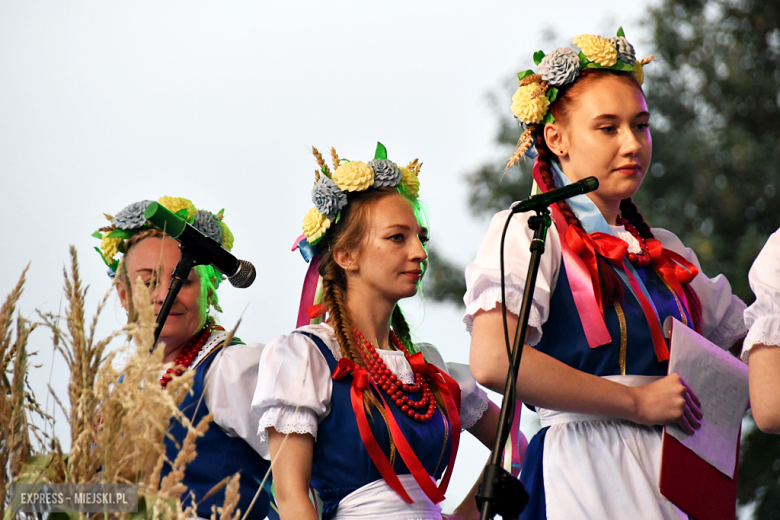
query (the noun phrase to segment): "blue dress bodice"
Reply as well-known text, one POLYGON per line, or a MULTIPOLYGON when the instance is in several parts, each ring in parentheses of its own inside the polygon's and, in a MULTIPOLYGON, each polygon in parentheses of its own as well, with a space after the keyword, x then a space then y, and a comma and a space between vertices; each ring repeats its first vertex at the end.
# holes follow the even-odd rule
MULTIPOLYGON (((183 482, 198 503, 197 508, 197 516, 210 519, 212 512, 212 505, 223 507, 226 492, 224 488, 207 499, 202 500, 209 490, 226 477, 240 473, 240 497, 238 506, 244 514, 248 509, 271 463, 264 459, 240 437, 230 437, 216 424, 212 422, 203 436, 196 441, 197 457, 186 466, 183 482)), ((195 426, 210 412, 203 397, 204 387, 204 374, 223 346, 219 345, 195 368, 193 387, 178 407, 195 426)), ((170 461, 174 461, 187 433, 187 429, 179 422, 172 419, 169 428, 170 437, 165 438, 166 454, 170 461)), ((248 517, 253 520, 263 520, 269 513, 269 497, 266 491, 262 491, 253 505, 248 517)), ((163 478, 172 470, 170 463, 165 463, 162 472, 163 478)), ((181 498, 184 505, 189 506, 189 499, 186 495, 181 498)))
MULTIPOLYGON (((332 380, 331 408, 329 414, 319 423, 317 437, 314 447, 311 483, 323 502, 322 520, 334 517, 341 499, 359 488, 382 478, 362 442, 351 402, 350 392, 352 377, 348 376, 340 380, 332 380)), ((390 408, 405 437, 429 475, 439 479, 443 473, 449 460, 452 434, 451 423, 438 407, 432 419, 425 422, 417 422, 403 413, 392 403, 390 408)), ((389 430, 383 416, 372 406, 367 415, 372 432, 379 446, 392 463, 396 474, 401 475, 410 473, 397 450, 391 459, 391 440, 389 430)), ((336 368, 337 362, 331 351, 319 337, 310 333, 301 332, 312 339, 323 355, 332 374, 336 368)), ((422 396, 418 392, 409 396, 416 400, 422 396)))
MULTIPOLYGON (((564 263, 561 262, 557 284, 551 296, 549 317, 542 327, 542 338, 535 348, 576 369, 598 376, 617 375, 621 373, 619 361, 621 341, 620 324, 616 308, 612 306, 605 306, 604 311, 606 324, 612 341, 608 344, 593 348, 589 347, 574 301, 564 263)), ((649 327, 640 304, 627 285, 623 284, 624 297, 620 302, 626 321, 626 375, 639 375, 662 376, 667 375, 668 361, 661 362, 657 360, 649 327)), ((690 323, 690 318, 687 313, 684 320, 675 296, 651 266, 636 269, 637 274, 645 286, 657 310, 661 324, 669 316, 690 323)))

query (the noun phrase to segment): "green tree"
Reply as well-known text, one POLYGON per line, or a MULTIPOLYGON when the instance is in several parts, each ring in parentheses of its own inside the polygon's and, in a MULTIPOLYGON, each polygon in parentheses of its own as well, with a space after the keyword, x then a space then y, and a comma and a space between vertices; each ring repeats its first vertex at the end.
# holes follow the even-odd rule
MULTIPOLYGON (((696 251, 706 273, 727 275, 736 294, 749 303, 754 299, 746 280, 749 267, 770 233, 780 227, 780 70, 780 2, 776 0, 665 0, 648 14, 653 49, 638 49, 641 57, 653 52, 657 59, 645 68, 645 87, 652 116, 654 152, 650 172, 635 200, 647 221, 655 226, 669 228, 696 251)), ((780 518, 780 437, 763 435, 751 425, 743 437, 739 486, 739 503, 753 505, 756 518, 780 518)), ((505 163, 488 163, 467 175, 471 195, 469 203, 475 215, 489 214, 507 207, 511 201, 527 197, 531 183, 529 162, 503 173, 505 163)), ((429 290, 431 298, 460 303, 463 294, 462 269, 445 261, 440 266, 432 261, 431 280, 446 279, 447 284, 434 284, 429 290)), ((495 96, 498 117, 497 146, 511 154, 520 133, 509 112, 509 100, 515 84, 506 84, 495 96)))

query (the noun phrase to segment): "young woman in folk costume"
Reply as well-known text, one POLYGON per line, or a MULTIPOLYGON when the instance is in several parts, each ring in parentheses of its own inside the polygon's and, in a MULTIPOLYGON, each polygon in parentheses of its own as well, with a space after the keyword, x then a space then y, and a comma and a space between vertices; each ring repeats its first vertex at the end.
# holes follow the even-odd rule
MULTIPOLYGON (((379 143, 374 161, 339 161, 334 149, 332 173, 314 148, 319 167, 312 195, 315 204, 303 221, 304 235, 298 245, 311 259, 298 330, 270 341, 263 353, 252 410, 260 416, 260 433, 269 444, 280 516, 284 519, 316 519, 319 512, 308 498, 311 485, 322 500, 321 518, 442 519, 440 506, 449 481, 462 427, 467 429, 489 447, 492 443, 499 411, 476 385, 466 365, 445 365, 439 352, 429 344, 414 344, 397 301, 416 295, 426 267, 428 231, 422 224, 417 199, 419 162, 402 169, 387 159, 384 147, 379 143), (322 304, 308 306, 319 273, 322 304), (326 322, 310 325, 306 310, 314 317, 328 310, 326 322)), ((454 516, 477 516, 472 492, 454 516)))
MULTIPOLYGON (((551 206, 554 225, 549 231, 531 308, 526 345, 517 378, 517 398, 536 407, 543 427, 529 444, 521 478, 532 499, 521 518, 623 518, 668 519, 688 517, 659 492, 661 425, 676 423, 691 434, 701 425, 700 401, 678 374, 667 375, 669 352, 661 324, 672 316, 727 350, 744 336, 743 303, 732 294, 728 282, 721 276, 711 279, 701 273, 696 255, 669 231, 649 228, 631 198, 640 187, 651 160, 650 118, 642 89, 642 64, 620 30, 615 38, 584 35, 573 39, 582 52, 562 47, 545 56, 540 50, 534 57, 540 69, 519 74, 520 84, 511 107, 525 132, 510 166, 528 152, 536 157, 533 176, 542 192, 592 176, 599 180, 599 190, 551 206)), ((472 330, 471 369, 478 381, 496 390, 503 387, 508 367, 504 342, 499 263, 500 237, 508 212, 497 213, 473 263, 467 267, 466 324, 472 330)), ((514 336, 530 257, 531 236, 526 213, 513 218, 507 233, 505 249, 506 295, 510 338, 514 336)))
MULTIPOLYGON (((196 444, 197 458, 186 466, 182 482, 189 489, 181 498, 186 507, 191 496, 197 504, 197 517, 211 518, 212 506, 222 507, 225 497, 224 489, 204 500, 208 492, 225 478, 240 472, 240 498, 238 507, 252 519, 263 520, 269 513, 269 500, 267 492, 262 492, 250 510, 250 505, 270 465, 256 452, 259 448, 257 437, 258 418, 248 413, 257 377, 257 367, 262 348, 261 344, 245 344, 235 336, 229 345, 224 344, 228 333, 216 323, 212 310, 221 312, 216 291, 223 276, 211 266, 195 266, 179 292, 159 337, 159 343, 165 345, 164 361, 173 363, 160 378, 162 389, 173 378, 188 370, 196 371, 192 390, 178 406, 195 425, 209 413, 213 413, 213 422, 196 444)), ((122 305, 129 311, 132 288, 142 282, 149 290, 156 314, 166 297, 172 274, 181 256, 178 242, 145 220, 144 211, 151 202, 147 200, 129 205, 114 216, 107 215, 110 224, 94 234, 103 240, 99 252, 109 268, 109 275, 113 278, 119 273, 116 287, 122 305), (120 268, 120 254, 124 270, 120 268), (125 270, 129 280, 123 278, 125 270)), ((188 222, 205 235, 231 251, 234 236, 222 220, 222 212, 216 214, 196 209, 189 199, 166 197, 159 198, 159 203, 188 222)), ((173 421, 165 440, 168 460, 174 461, 188 431, 182 424, 173 421)), ((162 473, 163 478, 172 470, 167 462, 162 473)))
POLYGON ((758 427, 764 432, 780 434, 780 384, 778 378, 780 371, 780 316, 780 229, 771 235, 750 269, 749 281, 757 300, 744 312, 745 322, 750 330, 744 342, 743 358, 749 365, 750 398, 753 416, 758 427))

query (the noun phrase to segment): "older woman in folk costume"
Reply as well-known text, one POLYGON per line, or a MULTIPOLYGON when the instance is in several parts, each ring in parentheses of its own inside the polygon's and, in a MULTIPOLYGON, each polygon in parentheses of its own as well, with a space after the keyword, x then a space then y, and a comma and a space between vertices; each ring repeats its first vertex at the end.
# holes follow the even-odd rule
MULTIPOLYGON (((527 153, 537 155, 532 175, 542 192, 592 176, 599 180, 599 190, 551 206, 554 226, 550 229, 531 308, 525 348, 517 380, 517 398, 536 407, 543 428, 530 442, 521 478, 532 499, 521 518, 623 518, 668 519, 688 517, 659 492, 661 425, 676 423, 691 434, 701 425, 700 402, 678 374, 667 375, 669 354, 661 323, 673 316, 726 350, 744 337, 743 303, 732 294, 728 282, 721 276, 710 279, 701 273, 696 255, 669 231, 648 227, 631 198, 639 188, 651 161, 650 117, 642 88, 642 65, 621 30, 611 39, 586 34, 573 39, 582 52, 562 47, 545 56, 541 51, 533 55, 539 72, 524 71, 511 107, 525 132, 510 165, 527 153)), ((471 369, 478 381, 496 390, 503 387, 508 369, 504 344, 499 263, 499 243, 508 212, 497 213, 473 263, 467 266, 466 323, 472 332, 471 369)), ((511 338, 516 328, 530 256, 529 247, 533 233, 527 228, 528 213, 514 217, 505 236, 506 298, 511 338)))
POLYGON ((780 373, 780 318, 780 229, 772 234, 756 259, 749 273, 749 281, 756 298, 755 302, 748 307, 744 314, 746 326, 750 329, 744 343, 743 358, 749 365, 750 396, 753 416, 758 427, 764 432, 780 434, 780 385, 778 377, 780 373))
MULTIPOLYGON (((310 485, 322 501, 321 518, 442 519, 440 506, 450 477, 462 427, 470 431, 488 446, 492 444, 498 411, 471 377, 467 366, 446 364, 432 345, 414 343, 397 301, 415 295, 426 267, 428 230, 421 224, 417 199, 419 162, 402 169, 387 159, 384 147, 379 143, 374 161, 340 161, 334 151, 332 172, 314 148, 319 166, 313 197, 315 205, 303 221, 304 236, 297 246, 312 258, 297 331, 270 341, 263 353, 253 409, 260 417, 260 434, 268 443, 275 476, 276 497, 282 519, 314 519, 319 512, 308 498, 310 485), (309 306, 313 285, 319 274, 322 303, 309 306), (309 324, 308 311, 313 318, 327 311, 326 322, 309 324)), ((472 494, 456 512, 456 517, 477 515, 472 494)))
MULTIPOLYGON (((160 378, 162 389, 173 378, 188 370, 196 371, 192 390, 179 407, 195 425, 209 413, 213 413, 213 422, 196 444, 197 458, 186 466, 183 482, 189 490, 182 498, 186 503, 189 493, 197 504, 197 516, 209 519, 214 505, 221 506, 224 501, 224 489, 204 500, 205 494, 226 477, 240 473, 240 495, 239 508, 251 518, 262 519, 268 515, 269 501, 267 492, 261 492, 250 511, 250 505, 269 467, 268 463, 258 455, 259 444, 256 434, 259 419, 250 412, 251 396, 257 381, 257 370, 262 344, 245 344, 234 336, 229 345, 225 344, 228 334, 216 321, 211 310, 220 311, 217 294, 222 275, 210 265, 193 268, 178 294, 160 334, 158 344, 164 344, 164 361, 172 364, 160 378)), ((116 287, 122 305, 128 310, 132 287, 141 282, 149 288, 155 312, 159 310, 166 297, 172 274, 181 256, 177 241, 145 220, 144 211, 151 201, 141 201, 126 207, 114 216, 107 215, 110 224, 94 234, 103 241, 98 251, 108 266, 111 278, 118 276, 116 287)), ((195 208, 190 200, 163 196, 159 203, 192 225, 199 231, 230 251, 233 245, 233 235, 222 220, 223 213, 214 214, 195 208)), ((173 462, 187 433, 184 425, 173 422, 166 438, 167 458, 173 462)), ((171 471, 171 465, 166 463, 162 477, 171 471)))

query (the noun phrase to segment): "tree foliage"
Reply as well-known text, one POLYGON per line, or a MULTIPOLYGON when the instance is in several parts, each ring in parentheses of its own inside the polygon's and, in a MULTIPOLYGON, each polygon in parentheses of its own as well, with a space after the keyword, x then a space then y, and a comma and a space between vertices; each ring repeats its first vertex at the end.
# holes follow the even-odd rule
MULTIPOLYGON (((652 48, 637 48, 640 58, 653 52, 657 59, 645 68, 645 90, 652 115, 653 159, 648 175, 634 199, 648 223, 669 229, 697 253, 706 274, 725 273, 737 295, 749 303, 754 299, 746 280, 749 267, 769 235, 780 226, 780 26, 780 0, 663 0, 648 16, 652 48)), ((763 435, 755 428, 749 427, 743 436, 739 488, 739 503, 754 505, 757 518, 780 518, 780 437, 763 435)), ((507 207, 512 201, 527 197, 531 183, 530 162, 504 172, 504 162, 490 162, 467 175, 471 207, 476 215, 490 214, 507 207)), ((509 157, 520 134, 508 108, 515 83, 508 83, 494 97, 498 118, 497 145, 509 157)), ((460 303, 465 287, 451 280, 460 273, 456 266, 445 264, 439 277, 449 282, 429 289, 432 298, 460 303)))

